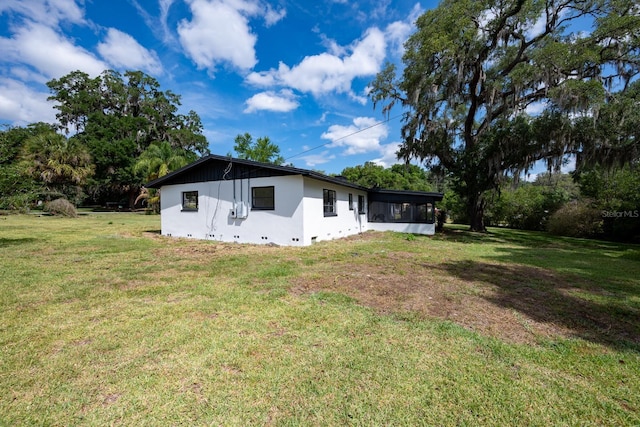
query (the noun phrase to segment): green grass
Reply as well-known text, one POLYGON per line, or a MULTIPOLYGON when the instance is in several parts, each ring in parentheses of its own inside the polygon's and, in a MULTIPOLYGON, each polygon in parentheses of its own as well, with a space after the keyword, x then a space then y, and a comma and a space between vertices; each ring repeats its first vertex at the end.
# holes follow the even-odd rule
POLYGON ((159 217, 133 214, 87 214, 75 219, 15 215, 0 218, 0 425, 529 425, 640 425, 640 247, 628 245, 550 237, 545 234, 495 229, 483 236, 454 227, 435 237, 380 233, 322 243, 306 248, 260 247, 159 237, 159 217), (461 311, 468 302, 479 309, 457 316, 437 314, 443 303, 461 311), (387 283, 398 284, 417 281, 421 287, 407 290, 382 287, 387 283), (438 305, 429 305, 427 297, 436 289, 440 285, 438 305), (500 327, 511 327, 523 340, 501 333, 500 327))

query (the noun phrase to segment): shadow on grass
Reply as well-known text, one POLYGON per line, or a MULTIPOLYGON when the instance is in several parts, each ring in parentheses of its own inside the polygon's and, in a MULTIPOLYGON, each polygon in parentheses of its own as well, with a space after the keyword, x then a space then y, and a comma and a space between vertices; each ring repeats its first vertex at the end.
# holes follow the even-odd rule
POLYGON ((605 290, 598 284, 578 276, 562 274, 546 269, 514 264, 509 265, 470 261, 458 261, 441 264, 438 268, 447 274, 469 282, 480 282, 492 286, 495 291, 483 297, 490 302, 499 306, 514 310, 537 322, 556 326, 561 329, 569 331, 571 335, 615 348, 640 350, 640 311, 627 300, 638 293, 627 294, 622 288, 616 292, 605 290))
POLYGON ((6 247, 19 245, 32 243, 38 240, 39 239, 33 238, 19 238, 15 239, 7 238, 0 238, 0 248, 2 247, 6 247))
MULTIPOLYGON (((495 228, 485 233, 471 232, 461 226, 449 226, 441 233, 436 234, 435 238, 447 242, 494 245, 497 255, 489 258, 499 261, 513 262, 583 275, 594 280, 599 280, 606 286, 605 282, 615 278, 624 281, 635 280, 640 271, 635 261, 640 261, 640 245, 619 243, 588 239, 582 239, 553 236, 544 232, 540 232, 495 228)), ((633 290, 640 296, 640 282, 633 290)))
POLYGON ((452 242, 494 245, 496 254, 484 256, 485 260, 501 262, 497 264, 475 260, 445 263, 442 267, 446 272, 465 280, 482 282, 495 286, 497 293, 487 299, 495 304, 518 311, 536 321, 554 324, 571 331, 575 336, 611 346, 640 349, 640 308, 635 301, 640 294, 640 284, 637 280, 640 257, 640 246, 593 240, 558 237, 541 232, 494 228, 485 233, 470 232, 462 226, 447 227, 436 238, 452 242))
POLYGON ((468 226, 458 225, 448 225, 441 231, 436 233, 435 238, 447 241, 462 243, 508 243, 527 246, 550 246, 554 247, 565 246, 573 247, 579 244, 583 247, 597 249, 615 249, 626 246, 640 248, 640 246, 631 244, 624 244, 616 242, 611 242, 593 239, 582 239, 569 237, 555 236, 543 231, 534 231, 492 227, 485 232, 475 232, 469 231, 468 226))

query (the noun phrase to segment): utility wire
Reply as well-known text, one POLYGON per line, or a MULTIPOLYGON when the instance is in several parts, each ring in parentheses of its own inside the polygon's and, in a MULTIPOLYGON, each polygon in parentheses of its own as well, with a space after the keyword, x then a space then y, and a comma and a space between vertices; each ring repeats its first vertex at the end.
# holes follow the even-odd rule
POLYGON ((383 121, 378 122, 372 125, 349 134, 333 140, 323 144, 319 145, 303 151, 299 153, 286 158, 283 160, 285 161, 289 160, 315 150, 336 142, 347 138, 365 131, 401 117, 404 114, 402 113, 387 119, 383 121))

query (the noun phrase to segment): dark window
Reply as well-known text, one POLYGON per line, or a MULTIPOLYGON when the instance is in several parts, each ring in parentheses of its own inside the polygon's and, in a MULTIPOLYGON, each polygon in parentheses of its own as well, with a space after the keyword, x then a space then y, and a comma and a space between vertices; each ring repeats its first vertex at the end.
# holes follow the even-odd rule
POLYGON ((363 195, 359 195, 358 198, 358 213, 361 214, 365 214, 365 198, 363 195))
POLYGON ((351 193, 349 193, 348 196, 349 210, 354 210, 353 201, 353 194, 351 193))
POLYGON ((409 223, 433 223, 435 219, 435 211, 432 203, 422 203, 408 202, 400 203, 375 201, 370 203, 368 215, 370 222, 409 223))
POLYGON ((323 192, 323 196, 324 216, 337 216, 336 201, 336 191, 332 190, 324 189, 323 192))
POLYGON ((274 210, 275 206, 274 195, 274 189, 273 185, 268 187, 252 187, 252 209, 259 210, 274 210))
POLYGON ((182 192, 182 210, 187 211, 198 211, 198 191, 188 191, 186 192, 182 192))

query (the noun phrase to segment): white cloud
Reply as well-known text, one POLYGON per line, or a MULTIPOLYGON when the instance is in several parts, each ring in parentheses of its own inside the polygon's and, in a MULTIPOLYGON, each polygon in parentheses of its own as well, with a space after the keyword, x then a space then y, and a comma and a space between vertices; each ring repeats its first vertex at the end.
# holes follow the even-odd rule
POLYGON ((388 168, 394 164, 402 163, 397 157, 397 151, 401 148, 401 143, 391 143, 389 144, 381 145, 379 151, 382 156, 378 158, 371 160, 375 164, 388 168))
POLYGON ((0 3, 0 14, 7 11, 11 11, 28 17, 32 21, 52 26, 57 26, 59 22, 64 21, 74 23, 81 23, 84 18, 84 12, 74 0, 3 0, 0 3))
POLYGON ((229 63, 240 69, 251 69, 257 62, 255 52, 256 35, 251 32, 248 21, 248 17, 255 15, 257 11, 253 3, 240 0, 223 1, 219 0, 191 0, 189 3, 193 17, 192 21, 182 20, 177 27, 181 43, 187 54, 196 64, 200 68, 206 68, 213 72, 217 64, 224 62, 229 63))
POLYGON ((277 73, 269 72, 252 72, 246 77, 246 81, 251 84, 257 87, 262 87, 266 88, 275 86, 279 84, 277 73))
POLYGON ((386 124, 378 122, 374 118, 368 117, 358 117, 353 120, 353 124, 348 126, 334 125, 330 126, 328 130, 321 135, 321 138, 333 141, 327 147, 345 147, 344 155, 352 155, 370 152, 379 152, 381 149, 380 141, 384 139, 388 136, 388 128, 386 124))
POLYGON ((326 164, 337 157, 329 153, 328 149, 322 152, 323 153, 302 156, 301 159, 305 162, 306 166, 312 168, 318 165, 326 164))
POLYGON ((292 91, 284 89, 277 93, 272 91, 268 91, 256 94, 246 101, 247 107, 244 111, 244 113, 250 113, 261 110, 265 110, 279 112, 288 112, 296 109, 299 105, 295 98, 296 98, 292 91))
POLYGON ((414 27, 408 23, 403 21, 395 21, 388 25, 385 30, 385 34, 390 46, 393 46, 393 50, 396 54, 401 55, 404 50, 404 43, 412 32, 414 27))
POLYGON ((110 28, 104 41, 97 46, 97 50, 105 60, 116 67, 128 69, 139 69, 154 75, 162 73, 162 67, 156 53, 148 50, 138 43, 133 37, 114 28, 110 28))
POLYGON ((162 29, 163 39, 166 42, 172 43, 175 39, 167 23, 169 12, 170 9, 175 0, 159 0, 160 12, 160 21, 162 29))
POLYGON ((387 25, 384 31, 389 47, 392 53, 400 57, 404 54, 404 44, 409 37, 415 30, 415 22, 424 11, 419 3, 416 3, 405 20, 401 21, 395 21, 387 25))
POLYGON ((332 93, 341 93, 346 94, 353 100, 364 105, 367 101, 367 97, 354 93, 352 89, 353 79, 377 75, 386 56, 386 48, 391 48, 396 55, 401 55, 403 51, 403 44, 414 29, 414 21, 423 11, 420 4, 416 4, 413 8, 405 21, 396 21, 388 25, 384 31, 374 27, 368 29, 361 38, 346 46, 341 46, 334 40, 323 34, 319 34, 322 45, 326 48, 326 52, 304 57, 300 63, 292 66, 280 62, 278 67, 267 71, 253 72, 246 76, 246 82, 255 86, 267 88, 281 86, 312 94, 316 97, 332 93))
POLYGON ((109 67, 88 51, 75 45, 70 41, 57 33, 52 28, 36 23, 29 23, 23 27, 17 29, 12 38, 0 38, 0 51, 4 53, 0 61, 7 63, 17 63, 30 66, 37 70, 44 76, 50 78, 57 78, 75 70, 81 70, 91 75, 97 75, 109 67))
POLYGON ((55 123, 55 113, 52 102, 46 100, 50 94, 46 92, 38 92, 30 88, 23 83, 18 81, 6 78, 0 78, 0 117, 7 120, 11 120, 13 125, 24 125, 41 121, 51 123, 55 123))
POLYGON ((328 115, 328 112, 324 111, 321 116, 315 123, 317 124, 321 124, 326 122, 326 119, 328 115))
POLYGON ((341 46, 337 43, 337 41, 328 37, 324 34, 319 34, 321 41, 321 45, 325 47, 329 54, 336 56, 344 56, 348 54, 348 51, 347 47, 341 46))
POLYGON ((274 10, 271 5, 267 4, 266 7, 266 12, 264 16, 265 21, 267 28, 275 24, 281 20, 286 16, 286 9, 274 10))
POLYGON ((170 27, 169 28, 168 19, 170 10, 175 1, 176 0, 158 0, 159 12, 160 12, 158 17, 154 16, 143 7, 138 0, 129 0, 146 25, 156 38, 160 39, 168 47, 174 48, 179 44, 170 27))
POLYGON ((10 72, 6 73, 6 77, 12 76, 11 77, 23 82, 27 82, 44 85, 48 82, 49 78, 48 78, 37 71, 28 66, 19 65, 15 65, 10 68, 10 72))
MULTIPOLYGON (((334 92, 351 94, 353 98, 358 99, 351 91, 351 81, 356 78, 375 75, 380 69, 385 56, 386 44, 384 35, 378 28, 371 28, 364 34, 363 38, 353 43, 345 52, 350 52, 350 55, 338 55, 330 53, 324 53, 306 57, 298 64, 292 67, 280 62, 278 69, 261 72, 253 72, 247 76, 247 82, 257 86, 268 87, 278 85, 291 88, 317 96, 334 92)), ((335 46, 330 49, 337 54, 340 50, 335 46)))

